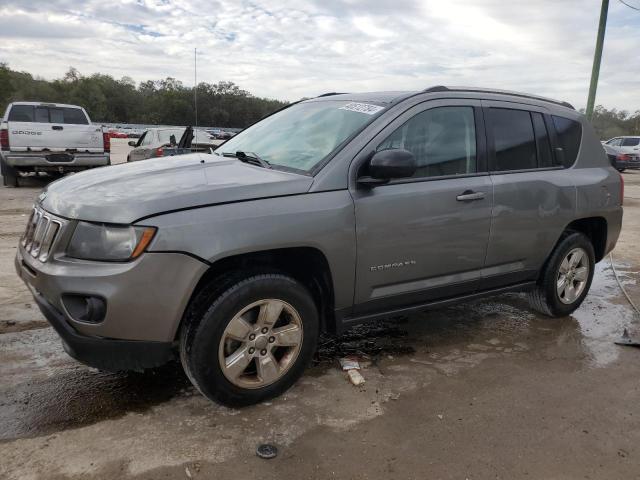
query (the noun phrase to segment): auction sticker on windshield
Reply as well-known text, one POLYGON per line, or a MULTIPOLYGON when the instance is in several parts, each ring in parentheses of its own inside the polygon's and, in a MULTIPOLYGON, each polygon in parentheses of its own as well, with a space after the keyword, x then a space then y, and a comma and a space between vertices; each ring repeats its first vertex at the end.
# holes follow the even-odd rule
POLYGON ((385 108, 380 106, 370 104, 355 102, 351 102, 339 108, 345 110, 346 110, 372 115, 385 108))

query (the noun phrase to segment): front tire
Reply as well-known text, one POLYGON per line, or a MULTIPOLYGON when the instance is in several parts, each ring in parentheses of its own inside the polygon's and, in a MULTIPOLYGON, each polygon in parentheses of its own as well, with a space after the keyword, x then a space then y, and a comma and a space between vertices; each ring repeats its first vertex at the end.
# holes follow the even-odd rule
POLYGON ((196 296, 187 312, 180 340, 180 353, 183 366, 192 383, 208 398, 228 406, 244 406, 254 404, 279 395, 288 389, 303 373, 315 350, 319 332, 318 312, 312 296, 304 286, 288 276, 277 274, 259 274, 240 280, 227 281, 227 286, 212 295, 216 282, 211 284, 211 289, 205 288, 196 296))
POLYGON ((595 256, 592 243, 584 234, 577 232, 569 232, 558 244, 552 253, 545 266, 535 289, 528 294, 531 307, 543 314, 553 317, 561 317, 569 315, 579 307, 588 293, 593 278, 595 263, 595 256))

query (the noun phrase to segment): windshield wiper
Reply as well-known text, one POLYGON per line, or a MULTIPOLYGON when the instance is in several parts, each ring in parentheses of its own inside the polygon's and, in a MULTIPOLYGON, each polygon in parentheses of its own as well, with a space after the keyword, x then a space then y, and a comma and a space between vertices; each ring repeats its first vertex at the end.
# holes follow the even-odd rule
POLYGON ((271 164, 267 161, 261 158, 256 154, 252 152, 238 151, 234 153, 230 152, 223 152, 222 155, 226 157, 234 157, 243 162, 251 164, 260 166, 264 168, 270 169, 272 168, 271 164))

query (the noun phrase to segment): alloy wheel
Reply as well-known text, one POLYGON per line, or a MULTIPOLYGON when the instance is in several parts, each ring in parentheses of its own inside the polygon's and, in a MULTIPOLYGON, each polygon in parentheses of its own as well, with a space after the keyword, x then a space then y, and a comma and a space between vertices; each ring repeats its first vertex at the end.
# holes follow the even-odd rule
POLYGON ((569 252, 561 263, 558 272, 556 288, 557 294, 561 302, 565 304, 570 304, 575 302, 581 295, 586 287, 589 276, 589 257, 586 251, 581 248, 574 248, 569 252))
POLYGON ((224 376, 233 384, 239 387, 252 389, 264 387, 278 381, 295 362, 300 352, 303 336, 303 327, 300 315, 295 308, 288 303, 278 299, 264 299, 252 303, 239 311, 228 324, 223 333, 219 347, 219 361, 224 376))

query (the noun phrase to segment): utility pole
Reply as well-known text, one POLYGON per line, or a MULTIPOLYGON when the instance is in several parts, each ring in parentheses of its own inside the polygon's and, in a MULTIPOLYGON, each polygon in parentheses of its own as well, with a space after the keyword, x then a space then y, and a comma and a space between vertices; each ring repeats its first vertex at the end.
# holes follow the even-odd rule
POLYGON ((591 119, 593 114, 596 93, 599 75, 606 26, 609 2, 609 0, 602 0, 599 25, 596 46, 593 63, 592 72, 587 104, 586 113, 587 118, 591 119))
POLYGON ((197 98, 197 48, 194 48, 194 99, 195 121, 195 125, 193 126, 197 127, 198 125, 198 121, 197 98))

